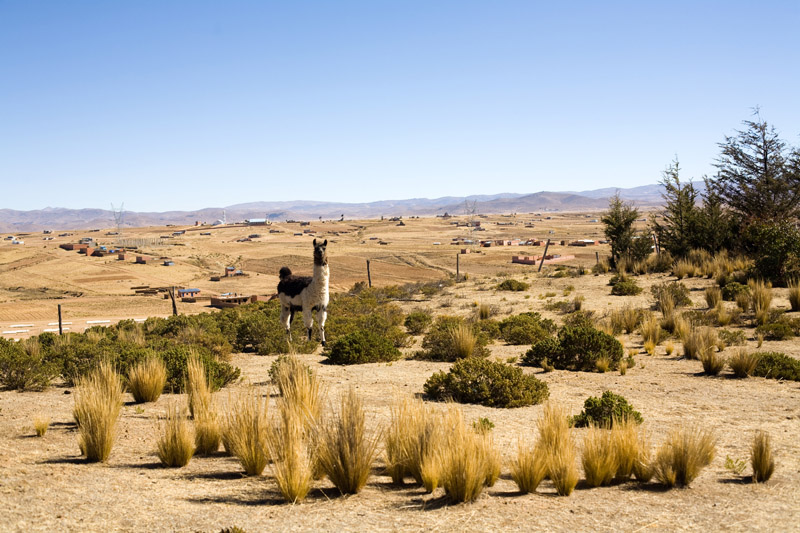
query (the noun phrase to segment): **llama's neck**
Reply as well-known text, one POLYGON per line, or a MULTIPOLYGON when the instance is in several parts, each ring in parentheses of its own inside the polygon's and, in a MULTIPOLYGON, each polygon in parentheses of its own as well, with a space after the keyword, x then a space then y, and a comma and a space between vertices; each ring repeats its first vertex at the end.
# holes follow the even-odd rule
POLYGON ((318 285, 322 290, 327 290, 328 286, 329 278, 329 268, 327 263, 323 265, 319 265, 315 263, 313 270, 313 276, 312 283, 318 285))

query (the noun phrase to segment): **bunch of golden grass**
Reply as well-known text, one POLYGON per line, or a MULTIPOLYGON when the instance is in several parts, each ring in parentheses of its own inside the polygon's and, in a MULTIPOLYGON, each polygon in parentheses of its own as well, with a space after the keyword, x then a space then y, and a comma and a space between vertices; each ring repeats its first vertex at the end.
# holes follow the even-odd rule
POLYGON ((84 337, 89 343, 94 344, 98 344, 101 340, 105 338, 105 335, 102 329, 94 329, 90 330, 85 333, 84 337))
POLYGON ((696 275, 696 268, 694 264, 689 261, 684 259, 679 259, 676 263, 673 269, 673 273, 679 280, 688 277, 692 277, 696 275))
POLYGON ((653 465, 654 475, 659 482, 671 488, 676 485, 687 486, 697 477, 702 469, 710 464, 714 457, 716 446, 716 440, 712 432, 695 426, 673 430, 657 452, 653 465))
POLYGON ((725 357, 723 357, 721 353, 716 351, 713 347, 699 352, 698 357, 702 365, 705 375, 718 375, 726 365, 727 361, 725 357))
POLYGON ((733 313, 727 310, 722 302, 718 302, 720 303, 711 311, 716 321, 717 325, 724 327, 728 325, 736 318, 738 318, 738 312, 736 315, 733 313))
POLYGON ((676 322, 679 317, 675 309, 675 300, 671 293, 667 291, 660 291, 657 296, 657 305, 662 314, 661 327, 670 333, 674 333, 676 328, 676 322))
POLYGON ((585 433, 583 441, 583 451, 581 459, 587 484, 591 487, 596 487, 606 485, 610 483, 617 471, 618 467, 617 457, 615 453, 611 430, 600 428, 592 424, 585 433))
POLYGON ((500 459, 489 433, 479 433, 467 425, 460 410, 454 408, 447 414, 447 441, 439 456, 441 461, 441 483, 448 498, 453 502, 465 502, 474 501, 480 494, 485 486, 492 486, 499 476, 500 468, 500 459))
POLYGON ((610 270, 610 264, 608 258, 603 258, 601 261, 596 264, 595 269, 599 272, 604 274, 609 272, 610 270))
POLYGON ((187 395, 187 399, 190 416, 194 418, 198 412, 211 410, 213 398, 212 389, 207 382, 205 366, 200 358, 196 354, 192 353, 187 359, 187 375, 185 381, 185 388, 187 395))
POLYGON ((129 387, 136 403, 155 402, 160 396, 165 386, 167 378, 167 373, 166 366, 162 359, 154 355, 146 358, 131 366, 128 372, 128 377, 129 387))
POLYGON ((569 420, 565 411, 549 401, 544 407, 541 417, 537 421, 537 427, 539 431, 539 440, 537 444, 538 451, 544 455, 547 474, 553 482, 559 495, 570 495, 578 479, 575 445, 570 434, 569 425, 569 420))
POLYGON ((377 452, 379 435, 369 436, 366 429, 366 420, 362 401, 352 388, 341 396, 339 413, 325 424, 320 424, 317 449, 319 463, 322 470, 342 494, 356 494, 364 487, 370 474, 370 469, 377 452))
POLYGON ((177 404, 173 403, 168 407, 164 422, 159 424, 160 428, 160 434, 157 444, 157 455, 162 464, 169 467, 182 467, 188 464, 195 452, 195 440, 189 421, 177 404))
POLYGON ((741 291, 735 294, 735 301, 737 306, 741 312, 747 312, 752 305, 752 299, 750 294, 746 291, 741 291))
POLYGON ((762 431, 758 431, 755 436, 751 449, 750 460, 753 471, 752 482, 764 482, 770 479, 775 469, 775 463, 772 452, 770 435, 762 431))
POLYGON ((656 317, 649 313, 647 317, 642 321, 640 327, 640 332, 643 338, 644 342, 652 342, 655 346, 660 343, 662 336, 662 330, 660 322, 656 317))
POLYGON ((745 378, 750 376, 755 369, 759 361, 760 357, 757 352, 749 352, 743 348, 735 351, 733 355, 728 358, 728 364, 734 374, 738 378, 745 378))
POLYGON ((306 414, 298 410, 297 405, 292 405, 284 400, 279 403, 279 418, 276 425, 268 434, 267 442, 270 455, 273 461, 272 467, 275 480, 282 495, 287 502, 295 503, 303 500, 309 492, 314 476, 314 464, 311 454, 311 444, 306 424, 306 414))
POLYGON ((626 274, 631 271, 631 263, 628 259, 624 257, 620 257, 617 261, 616 266, 616 271, 621 281, 627 280, 628 278, 626 274))
POLYGON ((647 354, 651 356, 655 354, 655 351, 656 345, 653 341, 649 340, 645 342, 643 346, 647 354))
POLYGON ((543 450, 537 446, 532 446, 520 440, 518 445, 517 456, 511 461, 511 475, 512 479, 517 485, 521 494, 534 493, 536 489, 547 474, 546 456, 543 450))
POLYGON ((79 378, 76 383, 73 415, 77 423, 79 431, 79 448, 89 461, 105 462, 109 456, 114 442, 116 425, 122 405, 124 389, 120 378, 110 363, 103 361, 100 365, 87 375, 79 378))
POLYGON ((760 325, 766 324, 769 317, 769 311, 771 306, 772 296, 772 289, 771 283, 758 280, 750 279, 748 283, 752 300, 752 309, 754 313, 756 323, 760 325))
POLYGON ((477 309, 477 315, 479 320, 485 320, 489 319, 492 315, 492 307, 488 304, 480 304, 477 309))
POLYGON ((276 379, 277 386, 284 400, 291 408, 296 410, 304 416, 306 425, 310 427, 314 425, 320 420, 324 393, 321 380, 316 373, 312 372, 309 366, 303 363, 295 355, 289 355, 278 368, 276 379))
POLYGON ((598 372, 603 373, 608 372, 611 363, 609 357, 599 357, 595 362, 595 366, 598 372))
POLYGON ((118 330, 118 339, 123 342, 140 346, 145 346, 146 342, 145 334, 143 329, 138 323, 132 328, 126 328, 118 330))
POLYGON ((572 302, 572 306, 574 311, 580 311, 582 308, 584 300, 585 302, 585 297, 582 295, 577 295, 573 298, 572 302))
POLYGON ((705 289, 704 296, 709 309, 714 309, 719 305, 722 300, 722 292, 720 288, 716 286, 712 286, 705 289))
POLYGON ((622 376, 626 375, 628 367, 628 362, 626 361, 621 361, 618 366, 618 369, 621 376, 622 376))
POLYGON ((35 432, 38 437, 43 437, 46 433, 49 427, 51 420, 49 416, 41 415, 36 415, 33 419, 33 424, 35 432))
POLYGON ((254 388, 240 391, 233 399, 229 400, 228 409, 225 415, 222 432, 222 441, 227 451, 239 460, 247 476, 261 475, 269 460, 269 456, 267 448, 267 438, 269 430, 268 408, 269 400, 268 396, 264 397, 254 388))
POLYGON ((418 399, 405 399, 393 407, 391 413, 391 423, 386 435, 387 469, 394 483, 401 484, 406 476, 412 476, 418 484, 423 485, 428 493, 433 492, 439 484, 441 473, 441 456, 447 441, 444 431, 451 423, 450 418, 461 415, 453 408, 443 415, 418 399))
POLYGON ((693 329, 692 325, 681 315, 677 315, 674 320, 674 329, 673 333, 682 341, 680 342, 686 342, 686 340, 691 333, 693 329))
POLYGON ((640 438, 640 432, 638 426, 635 421, 628 417, 615 417, 610 432, 610 437, 617 467, 614 477, 617 481, 625 481, 629 480, 634 471, 637 461, 643 454, 641 449, 643 444, 640 438))
POLYGON ((604 319, 597 322, 595 326, 597 329, 609 335, 614 335, 620 332, 622 330, 614 331, 614 327, 609 319, 604 319))
POLYGON ((642 260, 636 261, 632 263, 631 269, 634 274, 641 275, 646 275, 649 271, 649 265, 647 261, 642 260))
POLYGON ((788 285, 788 296, 792 312, 800 311, 800 280, 794 278, 788 285))
POLYGON ((637 434, 638 446, 638 453, 634 463, 632 472, 636 480, 643 483, 649 482, 652 478, 654 474, 654 470, 650 455, 651 455, 650 439, 644 431, 640 428, 637 434))
POLYGON ((728 276, 735 271, 734 264, 728 255, 727 251, 723 250, 714 257, 712 271, 715 276, 728 276))
POLYGON ((691 328, 683 341, 684 347, 684 357, 691 359, 700 359, 708 352, 712 352, 720 341, 717 332, 713 328, 705 327, 691 328))
POLYGON ((452 344, 453 350, 457 358, 464 358, 471 357, 475 349, 477 342, 477 338, 470 324, 464 323, 459 323, 449 330, 449 339, 452 344))
POLYGON ((670 340, 666 342, 665 347, 666 354, 669 356, 673 354, 675 349, 674 341, 670 340))

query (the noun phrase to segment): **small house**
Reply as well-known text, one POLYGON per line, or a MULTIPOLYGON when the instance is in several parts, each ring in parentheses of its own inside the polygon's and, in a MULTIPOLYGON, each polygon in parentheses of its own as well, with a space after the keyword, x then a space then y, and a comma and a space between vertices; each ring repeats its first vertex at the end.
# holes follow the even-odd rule
POLYGON ((140 256, 137 256, 135 262, 137 264, 147 264, 149 258, 145 256, 140 256))

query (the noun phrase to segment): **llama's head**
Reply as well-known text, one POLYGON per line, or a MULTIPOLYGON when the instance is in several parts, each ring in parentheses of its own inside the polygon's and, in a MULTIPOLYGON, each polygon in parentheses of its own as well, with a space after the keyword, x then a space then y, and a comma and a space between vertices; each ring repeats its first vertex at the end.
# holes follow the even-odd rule
POLYGON ((320 243, 318 243, 316 239, 313 240, 314 252, 314 264, 316 265, 323 266, 328 264, 328 260, 326 248, 327 244, 327 239, 320 243))
POLYGON ((285 266, 280 269, 279 274, 279 278, 282 282, 283 281, 291 277, 292 273, 290 269, 285 266))

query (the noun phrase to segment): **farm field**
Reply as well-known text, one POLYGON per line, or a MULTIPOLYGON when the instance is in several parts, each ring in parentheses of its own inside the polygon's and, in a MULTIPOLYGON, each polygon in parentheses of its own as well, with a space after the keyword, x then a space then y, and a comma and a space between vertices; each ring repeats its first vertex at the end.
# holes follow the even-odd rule
MULTIPOLYGON (((548 384, 550 401, 577 415, 586 399, 609 390, 626 398, 642 415, 655 449, 673 428, 695 425, 713 430, 718 440, 715 458, 689 487, 667 490, 653 482, 643 485, 633 482, 589 489, 582 481, 568 498, 558 496, 551 481, 546 479, 534 494, 520 495, 508 469, 520 439, 535 436, 543 405, 509 409, 462 405, 468 423, 486 417, 494 424, 492 435, 503 460, 501 478, 472 504, 449 504, 440 489, 430 495, 411 485, 396 487, 384 472, 385 456, 380 452, 364 491, 345 497, 327 480, 318 481, 304 503, 284 504, 268 466, 262 476, 245 477, 237 460, 221 454, 195 458, 184 468, 162 468, 155 453, 159 421, 171 403, 185 401, 184 395, 164 394, 157 402, 138 405, 126 394, 113 451, 107 463, 87 464, 80 455, 73 415, 74 389, 58 382, 43 392, 0 391, 0 508, 4 509, 3 531, 216 531, 233 526, 252 531, 787 531, 800 530, 800 384, 757 377, 735 380, 727 369, 717 376, 705 376, 700 361, 683 358, 679 339, 674 353, 667 355, 663 342, 648 356, 639 332, 616 336, 636 361, 626 372, 579 372, 520 367, 548 384), (772 437, 777 463, 775 474, 767 483, 757 484, 725 467, 726 458, 746 461, 755 431, 767 431, 772 437), (50 429, 41 439, 34 435, 33 418, 42 415, 51 417, 50 429)), ((406 313, 421 309, 439 315, 475 316, 477 306, 489 306, 496 320, 533 310, 561 325, 565 317, 554 304, 583 296, 582 308, 599 318, 627 306, 652 310, 651 286, 676 279, 665 272, 632 277, 644 290, 637 296, 611 296, 610 273, 591 274, 596 256, 610 253, 606 245, 586 247, 550 246, 549 254, 576 255, 574 260, 538 267, 511 263, 511 255, 541 255, 543 247, 481 247, 449 244, 454 239, 602 239, 599 214, 544 214, 480 219, 486 231, 475 232, 450 223, 465 218, 392 221, 325 222, 303 227, 284 223, 263 227, 143 228, 126 230, 125 238, 148 240, 182 229, 190 230, 165 245, 144 247, 142 254, 173 259, 175 266, 164 267, 159 259, 143 266, 111 257, 88 257, 57 248, 59 244, 102 233, 73 232, 72 236, 39 242, 26 235, 24 247, 0 241, 0 326, 4 331, 29 330, 4 336, 19 339, 52 328, 58 303, 76 332, 96 321, 170 315, 172 305, 160 295, 136 295, 131 287, 144 285, 198 287, 202 294, 226 292, 270 296, 275 290, 278 269, 285 264, 297 274, 311 274, 311 234, 294 235, 309 228, 317 239, 328 239, 332 292, 341 292, 366 279, 366 260, 370 261, 372 282, 377 287, 449 278, 455 271, 456 253, 465 247, 476 253, 460 255, 459 268, 469 278, 429 296, 418 295, 395 302, 406 313), (497 291, 497 285, 508 278, 531 284, 525 291, 497 291), (243 269, 246 276, 209 281, 227 266, 243 269), (585 275, 567 275, 563 267, 586 267, 585 275), (262 235, 250 242, 236 241, 253 233, 262 235)), ((297 356, 324 380, 328 408, 338 404, 339 395, 353 387, 365 403, 369 431, 382 431, 390 422, 390 409, 401 399, 420 395, 428 377, 452 364, 414 359, 423 339, 418 335, 402 350, 404 358, 394 362, 344 366, 323 364, 322 349, 297 356)), ((229 362, 241 369, 242 379, 215 394, 221 406, 238 390, 253 384, 274 404, 277 396, 268 372, 276 357, 235 352, 229 362)), ((491 360, 518 362, 531 345, 510 345, 498 340, 489 344, 491 360)), ((706 312, 705 289, 715 284, 713 279, 687 278, 691 311, 706 312)), ((745 317, 727 329, 743 332, 745 349, 756 351, 759 341, 751 320, 745 317)), ((800 342, 764 340, 759 351, 777 351, 800 359, 800 342)), ((772 308, 789 310, 788 289, 774 288, 772 308)), ((177 303, 180 314, 210 312, 204 303, 177 303)), ((579 449, 587 429, 571 430, 579 449)))

